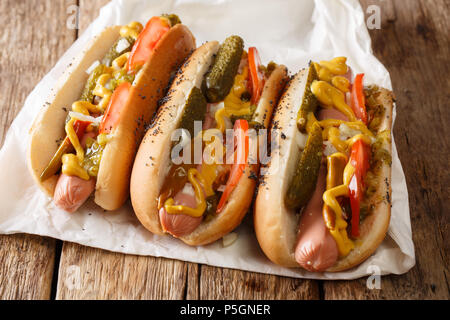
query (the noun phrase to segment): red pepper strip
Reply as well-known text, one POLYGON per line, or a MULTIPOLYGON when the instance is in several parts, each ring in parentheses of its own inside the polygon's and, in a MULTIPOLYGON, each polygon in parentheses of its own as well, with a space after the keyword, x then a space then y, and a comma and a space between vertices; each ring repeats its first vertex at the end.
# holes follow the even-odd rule
POLYGON ((162 19, 161 17, 155 16, 150 19, 142 31, 139 35, 133 47, 129 58, 127 62, 127 68, 128 72, 135 70, 138 66, 142 66, 147 62, 151 55, 158 42, 165 33, 170 29, 170 25, 168 23, 166 19, 162 19))
POLYGON ((263 88, 264 84, 264 76, 260 70, 261 62, 257 49, 254 47, 250 47, 248 53, 248 59, 250 75, 251 91, 252 95, 251 100, 252 105, 256 105, 262 93, 263 88))
POLYGON ((364 193, 363 189, 364 187, 363 179, 369 168, 370 152, 370 147, 368 146, 360 139, 355 142, 352 147, 351 152, 351 165, 355 167, 355 172, 351 179, 349 184, 350 198, 350 203, 352 212, 351 225, 351 235, 354 237, 359 237, 360 206, 364 193))
POLYGON ((235 153, 234 162, 231 169, 230 176, 225 187, 225 189, 220 199, 219 203, 217 207, 217 213, 220 213, 223 209, 230 195, 238 183, 244 171, 247 161, 249 153, 249 141, 248 130, 249 126, 247 120, 239 119, 235 121, 234 128, 234 136, 236 143, 236 148, 235 153))
POLYGON ((127 82, 124 82, 116 88, 111 98, 108 106, 103 116, 102 122, 100 123, 99 130, 100 134, 106 133, 110 133, 112 129, 116 126, 120 118, 122 110, 126 103, 129 96, 129 92, 131 87, 131 84, 127 82))
POLYGON ((354 80, 354 82, 352 86, 351 97, 351 106, 357 118, 367 124, 368 119, 365 104, 365 99, 363 91, 363 80, 364 74, 357 74, 354 80))
MULTIPOLYGON (((40 181, 44 181, 56 174, 61 167, 62 163, 62 157, 63 155, 72 151, 73 147, 68 136, 67 135, 60 145, 58 149, 47 166, 41 174, 40 181)), ((81 141, 85 132, 85 130, 90 123, 87 121, 75 120, 73 124, 74 130, 80 142, 81 141)))

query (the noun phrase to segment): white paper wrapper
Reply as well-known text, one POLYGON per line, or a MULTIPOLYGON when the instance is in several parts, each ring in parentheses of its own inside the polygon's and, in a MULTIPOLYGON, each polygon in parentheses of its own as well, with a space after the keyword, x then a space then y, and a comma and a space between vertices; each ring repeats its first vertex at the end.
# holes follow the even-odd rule
POLYGON ((355 72, 365 72, 365 84, 373 83, 392 89, 389 73, 372 54, 370 38, 366 28, 363 11, 357 1, 318 0, 248 1, 229 0, 203 1, 198 0, 178 1, 162 1, 116 0, 101 9, 99 16, 28 96, 23 108, 11 126, 0 154, 0 232, 6 234, 21 232, 48 236, 85 245, 124 253, 165 257, 217 266, 292 277, 323 279, 352 279, 371 274, 405 273, 415 264, 414 247, 412 242, 407 189, 404 176, 394 143, 393 148, 392 183, 392 215, 388 236, 372 257, 355 269, 339 273, 310 273, 303 270, 282 268, 271 263, 260 250, 252 229, 250 214, 236 230, 239 238, 225 249, 220 241, 204 247, 190 247, 171 237, 155 236, 142 227, 137 220, 129 203, 116 212, 104 212, 90 200, 76 214, 68 214, 58 210, 34 183, 26 165, 27 132, 36 116, 71 59, 79 53, 91 38, 107 26, 128 23, 134 19, 144 23, 152 16, 168 12, 176 13, 191 30, 200 44, 207 40, 224 40, 228 35, 239 34, 245 39, 247 46, 257 46, 263 62, 273 60, 287 65, 293 73, 306 65, 310 59, 319 60, 344 55, 355 72))

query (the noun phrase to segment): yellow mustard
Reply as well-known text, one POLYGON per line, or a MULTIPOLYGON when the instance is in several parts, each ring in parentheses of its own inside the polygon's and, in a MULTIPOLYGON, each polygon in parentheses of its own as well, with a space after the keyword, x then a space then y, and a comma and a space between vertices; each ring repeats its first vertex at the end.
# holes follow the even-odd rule
POLYGON ((164 207, 167 213, 172 214, 183 214, 188 215, 194 217, 201 217, 206 209, 206 203, 202 188, 199 181, 195 180, 195 176, 204 181, 197 169, 191 168, 188 172, 188 180, 192 185, 194 189, 197 206, 196 208, 191 208, 186 206, 180 205, 174 205, 174 201, 173 198, 170 198, 165 201, 164 207))
POLYGON ((347 121, 336 119, 325 119, 327 120, 322 120, 318 122, 325 131, 328 127, 338 127, 342 124, 346 124, 349 128, 360 131, 364 134, 372 138, 376 137, 374 135, 367 127, 363 122, 358 120, 356 121, 347 121))
POLYGON ((68 137, 76 152, 76 154, 64 154, 62 157, 62 173, 71 176, 75 175, 85 180, 89 180, 90 178, 86 170, 82 166, 84 158, 84 150, 81 145, 78 138, 73 126, 75 119, 71 119, 65 126, 65 130, 68 137))
POLYGON ((334 76, 331 80, 332 85, 344 93, 349 92, 350 84, 349 80, 347 78, 340 76, 334 76))
POLYGON ((134 21, 125 26, 122 26, 120 30, 120 36, 123 37, 131 37, 135 39, 137 39, 140 33, 143 29, 143 27, 141 23, 134 21))
POLYGON ((343 113, 351 121, 356 121, 356 118, 352 109, 347 105, 345 101, 345 97, 344 93, 327 82, 320 80, 314 80, 311 86, 311 92, 315 95, 319 102, 326 106, 333 107, 343 113))
POLYGON ((242 94, 247 91, 246 86, 246 80, 248 77, 248 68, 247 66, 243 68, 242 73, 235 76, 233 87, 231 89, 229 94, 225 97, 224 102, 224 108, 219 109, 215 114, 215 119, 217 123, 217 126, 220 131, 224 132, 226 128, 225 123, 223 117, 230 117, 233 115, 238 116, 249 115, 251 112, 251 105, 250 101, 242 101, 241 98, 242 94))
POLYGON ((344 219, 342 209, 336 197, 343 196, 349 197, 349 192, 348 185, 342 183, 342 185, 332 188, 324 192, 323 197, 324 204, 328 206, 334 211, 335 215, 335 224, 334 228, 329 228, 330 233, 336 241, 338 248, 339 254, 341 257, 347 255, 354 247, 354 243, 348 237, 346 229, 348 224, 344 219))
POLYGON ((127 53, 124 53, 115 59, 114 59, 112 63, 112 67, 117 70, 123 69, 125 66, 128 60, 131 53, 129 52, 125 52, 127 53))
POLYGON ((351 147, 357 140, 361 140, 368 145, 371 145, 374 135, 363 122, 357 120, 353 111, 345 102, 345 93, 349 91, 350 85, 349 80, 342 76, 348 72, 345 57, 338 57, 328 61, 320 61, 320 63, 313 63, 320 79, 312 82, 311 90, 321 104, 328 107, 333 107, 345 114, 350 121, 345 121, 334 119, 330 119, 319 121, 319 123, 323 129, 323 139, 331 142, 338 152, 328 156, 330 164, 337 163, 329 158, 338 157, 344 157, 348 162, 344 169, 342 178, 343 184, 329 189, 324 192, 323 197, 324 204, 333 210, 335 217, 335 223, 334 227, 328 224, 327 227, 337 244, 340 257, 347 256, 355 246, 354 242, 348 237, 347 230, 347 223, 343 217, 343 211, 336 197, 342 196, 349 197, 349 187, 350 181, 355 172, 355 169, 346 155, 349 151, 351 147), (340 139, 340 131, 338 128, 341 124, 345 124, 351 129, 360 131, 360 133, 344 141, 340 139))
POLYGON ((337 57, 328 61, 322 60, 324 61, 320 61, 320 66, 323 68, 327 68, 332 74, 337 75, 345 75, 348 71, 348 67, 346 64, 347 58, 345 57, 337 57))

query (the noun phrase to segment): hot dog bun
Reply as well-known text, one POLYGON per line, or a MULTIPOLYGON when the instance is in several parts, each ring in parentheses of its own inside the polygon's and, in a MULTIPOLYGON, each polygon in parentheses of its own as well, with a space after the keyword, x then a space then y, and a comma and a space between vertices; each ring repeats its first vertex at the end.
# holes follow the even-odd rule
POLYGON ((40 175, 51 159, 58 148, 58 142, 65 136, 64 125, 71 104, 78 99, 89 76, 86 71, 94 62, 102 59, 112 46, 119 36, 120 26, 114 26, 106 29, 100 34, 91 40, 84 51, 79 54, 58 81, 57 85, 52 91, 51 103, 47 105, 42 106, 43 111, 39 112, 30 130, 30 143, 28 149, 28 166, 36 182, 48 196, 53 197, 54 191, 58 177, 56 175, 42 182, 40 180, 40 175))
MULTIPOLYGON (((220 46, 218 42, 210 41, 198 48, 182 66, 172 86, 151 127, 147 132, 139 148, 133 168, 130 187, 132 204, 136 215, 145 228, 154 233, 160 235, 164 234, 159 218, 157 199, 159 195, 170 165, 171 134, 177 128, 184 110, 186 98, 194 86, 200 87, 204 76, 213 62, 214 57, 220 46)), ((247 164, 243 174, 222 212, 213 219, 207 222, 203 222, 190 234, 180 237, 181 240, 190 245, 201 245, 213 242, 234 229, 242 220, 249 208, 256 183, 255 179, 250 178, 252 171, 254 176, 258 171, 258 166, 247 164)), ((258 110, 265 114, 264 119, 264 126, 268 126, 273 108, 285 83, 287 76, 287 69, 283 66, 278 66, 272 73, 265 85, 263 93, 258 105, 258 110)))
MULTIPOLYGON (((277 264, 287 267, 300 267, 294 256, 295 248, 299 231, 299 221, 300 215, 293 210, 287 208, 284 200, 289 184, 289 177, 294 174, 295 166, 300 156, 296 141, 300 133, 297 128, 296 119, 303 97, 307 83, 308 69, 303 69, 294 76, 287 85, 273 116, 272 126, 276 125, 279 133, 283 133, 283 139, 279 139, 279 148, 272 149, 272 161, 266 166, 267 174, 261 177, 257 196, 254 207, 254 225, 257 238, 262 250, 270 260, 277 264), (279 162, 273 160, 278 158, 279 162)), ((378 202, 372 213, 364 219, 360 227, 360 237, 355 248, 351 253, 326 270, 334 272, 348 269, 359 264, 371 255, 376 249, 384 238, 389 224, 390 214, 390 168, 389 164, 384 164, 378 178, 378 188, 374 197, 380 197, 384 200, 378 202)), ((386 89, 380 89, 373 98, 386 109, 383 121, 377 132, 391 129, 393 100, 392 93, 386 89)), ((390 142, 382 146, 391 153, 390 142)))
POLYGON ((168 31, 157 44, 151 57, 144 66, 143 70, 132 89, 129 100, 123 111, 123 117, 115 130, 113 138, 107 144, 103 154, 98 173, 95 195, 95 202, 103 208, 109 210, 117 209, 124 203, 128 196, 131 171, 135 155, 140 142, 145 132, 144 126, 150 123, 151 117, 156 110, 158 102, 164 95, 164 90, 168 83, 171 75, 195 47, 195 38, 186 26, 178 24, 168 31))
MULTIPOLYGON (((119 208, 125 201, 128 196, 129 188, 129 182, 134 155, 144 132, 144 126, 149 123, 152 115, 156 109, 158 100, 162 98, 172 72, 176 69, 195 47, 195 39, 187 27, 178 23, 172 28, 160 39, 151 56, 138 74, 117 126, 103 153, 98 172, 95 195, 95 202, 106 210, 114 210, 119 208)), ((102 59, 119 36, 120 25, 107 29, 91 41, 86 50, 79 55, 68 70, 59 81, 55 90, 56 94, 51 103, 36 119, 30 132, 31 137, 28 152, 29 167, 34 178, 38 184, 49 196, 53 196, 58 176, 56 175, 43 182, 40 181, 40 175, 56 151, 58 146, 56 142, 65 137, 64 121, 67 116, 71 104, 79 98, 88 77, 86 71, 94 62, 102 59)))

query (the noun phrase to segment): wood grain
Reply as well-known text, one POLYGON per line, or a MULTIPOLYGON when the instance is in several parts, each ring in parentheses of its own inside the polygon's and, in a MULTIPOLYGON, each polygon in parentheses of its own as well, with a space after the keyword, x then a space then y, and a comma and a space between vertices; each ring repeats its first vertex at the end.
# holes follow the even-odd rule
MULTIPOLYGON (((66 28, 67 13, 66 8, 76 2, 71 0, 66 1, 38 0, 29 1, 3 0, 0 3, 0 11, 2 26, 2 33, 0 40, 0 145, 2 145, 7 131, 11 123, 21 108, 26 97, 36 84, 50 69, 75 39, 75 31, 66 28)), ((54 264, 56 240, 47 238, 20 234, 18 235, 0 236, 0 299, 49 299, 51 294, 51 286, 54 264)))
POLYGON ((56 299, 183 299, 185 296, 189 263, 161 258, 127 255, 78 245, 73 243, 65 242, 62 252, 59 273, 56 299))
POLYGON ((251 299, 266 299, 289 300, 319 299, 319 289, 317 281, 290 278, 270 275, 216 267, 201 265, 200 288, 200 299, 236 299, 240 300, 251 299))
POLYGON ((366 279, 354 281, 324 282, 324 297, 328 299, 449 299, 449 246, 448 235, 450 218, 446 204, 450 197, 449 186, 450 170, 448 166, 450 140, 444 132, 449 128, 450 118, 448 104, 450 91, 449 72, 449 27, 450 3, 444 0, 432 1, 421 0, 411 1, 377 1, 363 0, 363 8, 373 4, 381 5, 382 29, 369 31, 373 41, 373 49, 375 54, 390 72, 397 101, 397 117, 394 129, 394 134, 408 186, 413 236, 417 261, 415 267, 404 276, 389 275, 381 279, 381 290, 369 290, 366 286, 366 279))

